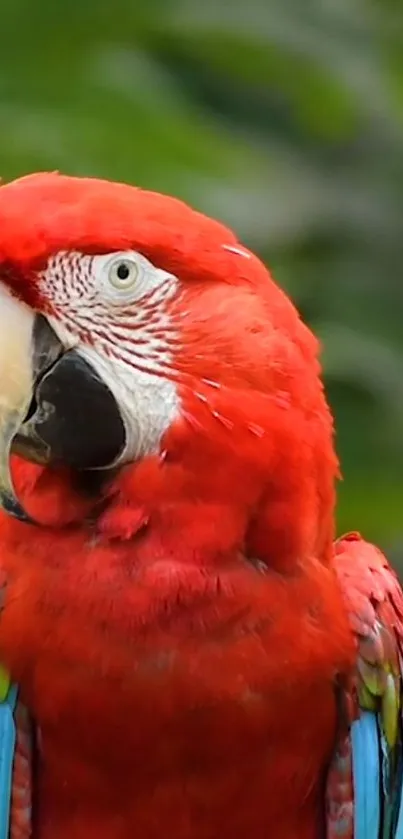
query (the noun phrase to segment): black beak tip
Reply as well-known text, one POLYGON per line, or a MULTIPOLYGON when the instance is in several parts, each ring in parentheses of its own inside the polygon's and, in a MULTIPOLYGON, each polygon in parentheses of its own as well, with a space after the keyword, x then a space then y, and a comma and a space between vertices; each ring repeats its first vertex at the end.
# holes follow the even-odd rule
POLYGON ((16 498, 7 491, 0 491, 0 503, 4 511, 20 521, 25 523, 34 524, 34 520, 30 518, 16 498))

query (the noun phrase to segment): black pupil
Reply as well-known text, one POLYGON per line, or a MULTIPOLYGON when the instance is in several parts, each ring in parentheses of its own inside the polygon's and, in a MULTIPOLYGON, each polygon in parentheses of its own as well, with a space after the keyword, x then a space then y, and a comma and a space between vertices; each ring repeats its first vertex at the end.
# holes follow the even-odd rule
POLYGON ((128 278, 130 273, 129 266, 125 263, 123 262, 118 265, 117 270, 117 275, 120 280, 124 280, 128 278))

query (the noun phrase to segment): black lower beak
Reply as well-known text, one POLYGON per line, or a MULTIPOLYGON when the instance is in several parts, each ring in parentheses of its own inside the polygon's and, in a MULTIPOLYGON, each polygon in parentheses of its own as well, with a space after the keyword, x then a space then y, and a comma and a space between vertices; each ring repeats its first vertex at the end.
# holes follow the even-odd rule
POLYGON ((118 458, 125 446, 125 429, 114 396, 90 365, 74 350, 70 350, 57 360, 37 383, 29 416, 15 439, 21 449, 25 439, 35 455, 46 462, 59 462, 81 470, 109 468, 118 458))

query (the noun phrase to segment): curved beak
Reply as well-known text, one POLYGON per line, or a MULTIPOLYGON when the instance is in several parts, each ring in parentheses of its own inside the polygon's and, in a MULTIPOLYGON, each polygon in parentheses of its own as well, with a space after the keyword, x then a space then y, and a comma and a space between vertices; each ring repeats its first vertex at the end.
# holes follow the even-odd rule
POLYGON ((125 449, 126 432, 118 406, 112 393, 91 366, 83 359, 78 350, 66 350, 45 317, 36 314, 9 294, 0 283, 0 504, 7 512, 24 521, 33 522, 17 500, 10 472, 10 456, 13 451, 28 460, 44 464, 61 463, 80 470, 111 468, 125 449))

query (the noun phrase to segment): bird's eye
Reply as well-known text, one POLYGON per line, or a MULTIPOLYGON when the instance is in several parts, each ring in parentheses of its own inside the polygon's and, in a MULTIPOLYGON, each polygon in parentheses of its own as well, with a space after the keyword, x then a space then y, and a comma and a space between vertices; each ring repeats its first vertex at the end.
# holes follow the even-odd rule
POLYGON ((139 268, 135 261, 127 259, 119 259, 110 266, 109 271, 109 281, 115 288, 124 290, 132 287, 137 281, 139 274, 139 268))

